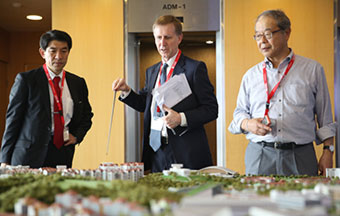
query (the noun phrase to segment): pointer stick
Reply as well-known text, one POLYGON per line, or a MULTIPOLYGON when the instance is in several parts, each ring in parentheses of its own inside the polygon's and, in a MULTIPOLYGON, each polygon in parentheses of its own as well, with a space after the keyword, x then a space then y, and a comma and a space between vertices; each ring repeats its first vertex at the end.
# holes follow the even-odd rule
POLYGON ((108 155, 109 149, 110 139, 112 126, 114 111, 115 104, 116 94, 118 92, 114 91, 113 101, 111 115, 109 130, 108 137, 106 152, 106 155, 108 155))

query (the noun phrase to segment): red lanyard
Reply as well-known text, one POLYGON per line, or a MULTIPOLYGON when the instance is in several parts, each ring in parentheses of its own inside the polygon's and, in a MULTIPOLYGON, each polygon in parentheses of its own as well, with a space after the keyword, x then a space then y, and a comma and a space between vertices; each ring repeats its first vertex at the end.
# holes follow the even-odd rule
POLYGON ((264 84, 266 88, 267 99, 266 104, 265 116, 268 115, 269 110, 270 100, 272 98, 276 91, 279 85, 283 79, 288 73, 292 66, 295 60, 295 55, 293 55, 285 71, 285 72, 278 83, 277 83, 269 94, 268 87, 267 76, 266 65, 264 61, 263 64, 263 74, 264 84))
POLYGON ((62 111, 62 107, 61 102, 63 89, 64 85, 65 76, 65 72, 63 69, 62 73, 63 73, 61 81, 60 96, 60 101, 57 95, 56 90, 55 90, 53 82, 49 74, 46 64, 44 64, 43 67, 47 78, 50 86, 52 90, 53 95, 58 109, 58 113, 61 115, 61 119, 63 126, 65 123, 65 122, 62 111))
MULTIPOLYGON (((174 62, 173 63, 169 72, 167 76, 167 78, 165 82, 167 82, 170 78, 172 75, 174 69, 178 61, 181 54, 181 50, 179 50, 174 62)), ((163 62, 162 62, 159 73, 159 77, 160 77, 162 76, 161 75, 162 68, 163 66, 163 62)), ((161 86, 160 79, 160 78, 159 78, 159 81, 158 86, 161 86)))

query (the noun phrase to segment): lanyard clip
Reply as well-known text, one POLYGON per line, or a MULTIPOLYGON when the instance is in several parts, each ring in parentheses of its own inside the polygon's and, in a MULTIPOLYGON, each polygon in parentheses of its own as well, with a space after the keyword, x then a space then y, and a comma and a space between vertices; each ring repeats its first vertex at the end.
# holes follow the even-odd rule
POLYGON ((56 115, 59 114, 61 116, 63 116, 63 113, 61 109, 60 111, 54 112, 52 113, 56 115))
POLYGON ((269 110, 270 103, 268 102, 266 102, 266 110, 269 110))

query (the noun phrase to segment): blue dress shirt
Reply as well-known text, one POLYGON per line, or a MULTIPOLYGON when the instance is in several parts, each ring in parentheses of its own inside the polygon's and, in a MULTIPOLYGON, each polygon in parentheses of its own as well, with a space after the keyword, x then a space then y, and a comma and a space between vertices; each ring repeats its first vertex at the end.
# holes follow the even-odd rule
MULTIPOLYGON (((301 56, 295 55, 295 61, 288 73, 281 82, 279 87, 270 101, 269 116, 272 122, 272 131, 265 136, 261 136, 245 132, 241 128, 241 123, 244 119, 259 118, 264 118, 267 96, 263 78, 263 61, 249 69, 243 77, 237 100, 237 105, 233 115, 233 119, 228 129, 232 134, 246 133, 246 138, 253 142, 258 142, 262 141, 271 142, 294 142, 298 144, 305 144, 314 141, 319 144, 326 139, 335 136, 337 124, 333 122, 332 112, 329 93, 323 67, 318 62, 301 56)), ((268 87, 269 93, 279 81, 284 73, 288 64, 294 54, 292 50, 283 62, 275 69, 269 59, 265 58, 265 62, 267 71, 268 87)))

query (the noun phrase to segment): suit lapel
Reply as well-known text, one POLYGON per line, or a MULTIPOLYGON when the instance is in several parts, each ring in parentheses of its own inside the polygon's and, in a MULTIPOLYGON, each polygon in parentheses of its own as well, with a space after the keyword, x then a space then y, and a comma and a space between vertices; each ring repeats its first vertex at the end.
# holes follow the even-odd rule
POLYGON ((77 82, 74 82, 74 80, 71 75, 67 72, 66 71, 65 78, 66 83, 67 81, 67 86, 68 86, 71 97, 74 102, 77 101, 78 101, 77 95, 77 91, 78 85, 77 87, 77 82))
POLYGON ((51 123, 51 107, 49 89, 49 84, 43 68, 44 67, 40 67, 39 69, 38 76, 40 80, 41 81, 37 82, 41 89, 41 95, 43 110, 46 110, 46 113, 48 113, 48 119, 51 123))
POLYGON ((157 78, 159 70, 160 70, 161 62, 157 64, 154 68, 154 69, 151 74, 150 79, 150 83, 149 81, 150 85, 149 88, 151 91, 154 87, 156 83, 157 78))
POLYGON ((181 73, 184 73, 185 71, 184 67, 185 63, 185 58, 183 54, 181 54, 181 55, 176 66, 175 66, 172 76, 177 75, 181 73))

